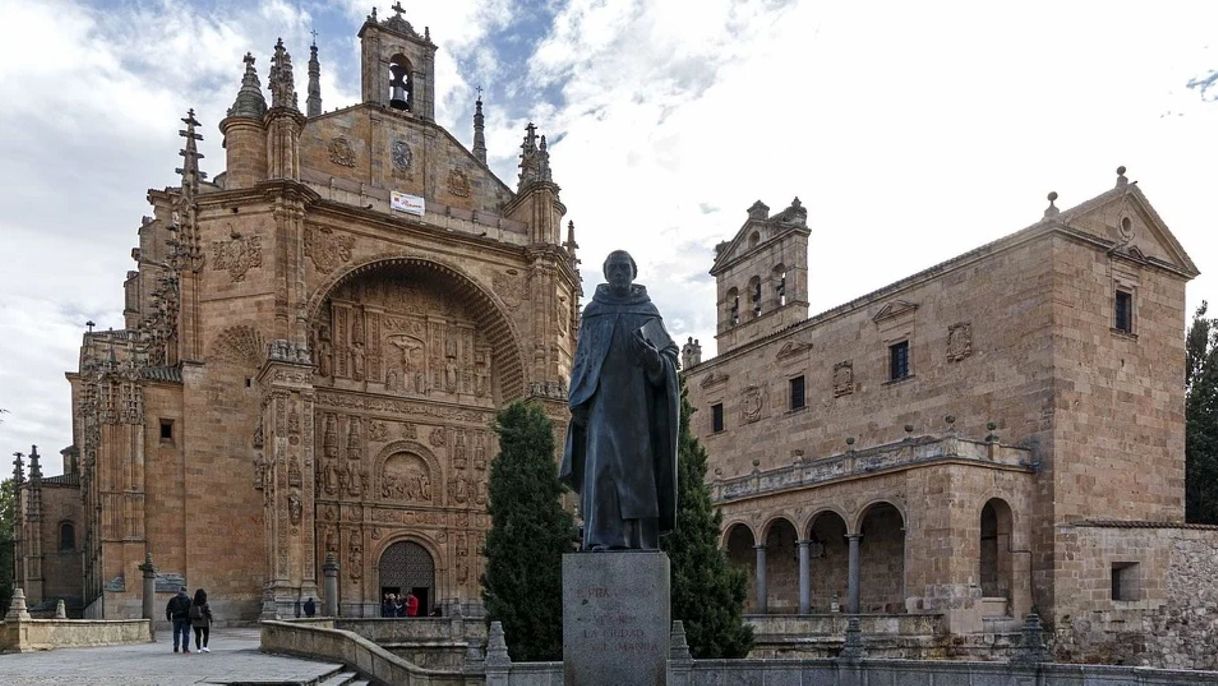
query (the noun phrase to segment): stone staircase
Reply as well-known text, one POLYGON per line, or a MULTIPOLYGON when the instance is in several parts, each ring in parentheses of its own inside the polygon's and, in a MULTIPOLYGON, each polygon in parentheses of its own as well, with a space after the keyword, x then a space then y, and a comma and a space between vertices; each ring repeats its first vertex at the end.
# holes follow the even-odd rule
POLYGON ((370 681, 362 678, 355 671, 344 671, 340 669, 330 674, 323 677, 316 682, 316 686, 369 686, 370 681))

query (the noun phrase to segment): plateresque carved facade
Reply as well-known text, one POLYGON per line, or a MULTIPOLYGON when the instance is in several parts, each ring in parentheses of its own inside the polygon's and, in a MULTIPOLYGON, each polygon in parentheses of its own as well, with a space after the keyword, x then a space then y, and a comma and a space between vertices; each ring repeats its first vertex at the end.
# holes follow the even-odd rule
POLYGON ((815 634, 833 612, 863 612, 865 630, 890 655, 993 655, 1034 608, 1053 627, 1056 655, 1064 659, 1214 668, 1218 531, 1183 524, 1185 285, 1198 271, 1135 183, 1128 182, 1121 168, 1114 188, 1067 211, 1051 205, 1037 224, 820 314, 808 318, 807 217, 798 200, 777 215, 758 202, 732 241, 720 244, 711 272, 718 282, 718 357, 701 362, 700 346, 691 339, 683 352, 695 431, 709 452, 713 496, 724 514, 723 541, 731 559, 748 571, 761 649, 774 637, 815 634), (1195 592, 1182 592, 1190 578, 1201 584, 1195 592))
MULTIPOLYGON (((310 60, 307 114, 298 110, 290 56, 280 41, 271 60, 268 106, 249 54, 241 89, 221 126, 228 169, 209 183, 200 171, 194 113, 185 117, 182 186, 148 192, 153 215, 144 219, 126 286, 125 330, 85 334, 78 371, 69 374, 74 405, 74 438, 81 462, 83 580, 79 592, 86 616, 139 616, 141 564, 150 551, 166 592, 179 583, 207 588, 221 618, 292 615, 306 596, 320 597, 322 566, 328 554, 339 564, 339 602, 344 615, 376 615, 383 591, 415 589, 428 609, 445 602, 479 603, 489 463, 497 448, 491 425, 495 410, 514 398, 538 397, 558 419, 563 416, 581 292, 572 228, 562 241, 560 189, 552 180, 545 140, 530 123, 522 148, 518 187, 512 190, 487 168, 481 100, 477 104, 472 152, 434 121, 435 45, 398 14, 382 21, 371 15, 362 28, 362 103, 322 114, 316 46, 310 60)), ((24 569, 47 556, 29 540, 21 541, 24 569)), ((34 604, 50 592, 19 572, 34 604)))

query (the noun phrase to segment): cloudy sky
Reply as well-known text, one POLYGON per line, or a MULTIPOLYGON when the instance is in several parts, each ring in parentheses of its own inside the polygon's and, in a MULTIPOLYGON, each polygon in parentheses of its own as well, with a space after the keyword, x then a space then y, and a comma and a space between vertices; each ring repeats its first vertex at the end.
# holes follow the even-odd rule
MULTIPOLYGON (((820 2, 805 0, 406 0, 406 17, 439 43, 437 119, 469 145, 474 86, 485 86, 491 167, 515 186, 515 157, 524 125, 532 119, 550 136, 554 172, 577 228, 586 267, 594 267, 608 250, 624 246, 638 258, 642 275, 676 334, 698 336, 713 353, 714 285, 707 272, 715 243, 731 237, 759 198, 778 211, 798 195, 809 210, 811 311, 821 311, 1038 220, 1052 189, 1068 207, 1112 187, 1116 166, 1126 165, 1203 272, 1218 271, 1214 192, 1218 185, 1218 3, 1101 1, 986 3, 971 1, 820 2)), ((302 90, 311 29, 318 32, 326 110, 354 103, 359 90, 356 31, 372 4, 364 0, 64 1, 0 0, 0 397, 0 448, 54 454, 70 441, 68 370, 74 368, 84 321, 121 328, 122 290, 148 188, 174 184, 180 117, 193 106, 204 126, 204 170, 216 175, 224 165, 217 124, 237 91, 245 51, 256 54, 264 85, 272 45, 281 35, 293 56, 302 90)), ((1189 286, 1189 312, 1203 299, 1218 301, 1218 276, 1206 273, 1189 286)))

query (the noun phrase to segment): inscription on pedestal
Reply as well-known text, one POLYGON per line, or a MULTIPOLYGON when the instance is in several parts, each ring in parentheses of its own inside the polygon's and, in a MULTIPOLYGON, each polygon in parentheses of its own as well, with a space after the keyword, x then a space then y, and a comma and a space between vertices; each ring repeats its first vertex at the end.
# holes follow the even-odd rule
POLYGON ((563 562, 563 586, 564 618, 563 633, 564 683, 568 686, 591 686, 628 684, 653 685, 665 684, 670 631, 669 560, 662 552, 624 551, 565 555, 563 562))

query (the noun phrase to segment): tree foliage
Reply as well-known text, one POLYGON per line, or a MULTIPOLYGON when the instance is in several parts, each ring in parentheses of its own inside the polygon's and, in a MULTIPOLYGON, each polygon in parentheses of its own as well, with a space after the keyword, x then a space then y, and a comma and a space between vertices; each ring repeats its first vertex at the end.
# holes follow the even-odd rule
POLYGON ((1196 312, 1186 338, 1186 518, 1189 522, 1218 524, 1218 320, 1206 317, 1207 305, 1204 301, 1196 312))
POLYGON ((752 627, 743 623, 742 612, 747 589, 745 572, 731 566, 719 543, 722 514, 712 506, 709 488, 706 484, 707 454, 691 431, 689 421, 695 410, 689 402, 682 381, 681 422, 678 444, 678 507, 676 515, 676 529, 662 540, 661 546, 670 557, 672 573, 672 617, 683 621, 692 656, 703 659, 745 657, 753 642, 752 627))
POLYGON ((562 591, 561 572, 562 554, 573 551, 577 533, 571 514, 561 506, 563 487, 558 480, 551 423, 537 404, 517 402, 504 409, 497 417, 500 450, 491 467, 488 508, 493 522, 485 546, 486 571, 483 577, 483 597, 490 620, 501 620, 511 656, 516 661, 558 660, 562 654, 562 591))
POLYGON ((13 481, 11 477, 0 482, 0 611, 6 611, 11 599, 14 582, 13 576, 14 568, 14 539, 16 534, 15 507, 15 497, 13 489, 13 481))

